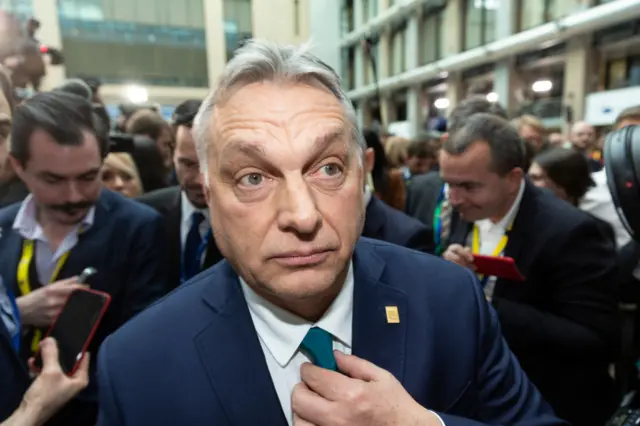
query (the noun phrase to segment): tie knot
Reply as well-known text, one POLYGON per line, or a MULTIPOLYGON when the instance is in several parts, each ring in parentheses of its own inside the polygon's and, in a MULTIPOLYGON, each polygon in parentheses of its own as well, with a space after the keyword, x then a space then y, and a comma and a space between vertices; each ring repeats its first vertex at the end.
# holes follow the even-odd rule
POLYGON ((194 212, 192 215, 192 226, 199 226, 204 220, 204 215, 200 212, 194 212))
POLYGON ((336 371, 337 367, 334 354, 333 353, 333 336, 329 332, 317 327, 312 327, 305 336, 301 344, 301 349, 305 351, 309 356, 314 364, 322 368, 336 371))

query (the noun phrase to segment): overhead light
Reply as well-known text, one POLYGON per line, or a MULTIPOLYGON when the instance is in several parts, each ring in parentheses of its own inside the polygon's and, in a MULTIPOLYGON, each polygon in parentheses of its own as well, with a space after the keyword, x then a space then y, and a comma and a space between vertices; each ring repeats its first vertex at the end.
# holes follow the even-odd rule
POLYGON ((498 9, 499 5, 499 0, 475 0, 474 3, 474 7, 478 9, 482 9, 493 10, 498 9))
POLYGON ((439 98, 434 101, 434 105, 436 109, 447 109, 450 105, 450 101, 446 98, 439 98))
POLYGON ((537 93, 548 92, 552 89, 553 85, 552 81, 548 80, 539 80, 535 82, 534 82, 532 86, 532 90, 537 93))
POLYGON ((497 93, 495 92, 491 92, 486 95, 487 102, 495 103, 498 102, 499 97, 497 93))
POLYGON ((148 93, 147 89, 141 86, 134 85, 130 85, 125 87, 124 92, 125 96, 129 101, 133 103, 138 104, 144 103, 148 101, 148 93))

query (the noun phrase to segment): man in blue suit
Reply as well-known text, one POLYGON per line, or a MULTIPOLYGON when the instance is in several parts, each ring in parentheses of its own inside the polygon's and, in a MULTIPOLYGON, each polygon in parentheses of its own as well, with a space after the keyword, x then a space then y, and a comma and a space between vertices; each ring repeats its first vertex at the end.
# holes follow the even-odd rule
MULTIPOLYGON (((103 159, 107 152, 108 139, 95 129, 91 104, 82 98, 64 93, 40 93, 16 108, 14 114, 11 138, 10 157, 13 168, 32 193, 24 202, 0 209, 0 274, 6 287, 16 296, 22 327, 21 353, 13 353, 15 363, 22 366, 21 374, 27 375, 26 362, 38 348, 38 342, 57 316, 70 293, 83 285, 76 279, 86 267, 98 270, 88 283, 92 288, 109 293, 113 299, 88 350, 95 353, 104 338, 167 291, 163 265, 163 234, 160 216, 150 208, 103 189, 100 175, 103 159)), ((97 416, 97 386, 93 380, 86 391, 64 408, 49 424, 62 424, 66 426, 94 424, 97 416)), ((95 363, 91 367, 90 376, 95 376, 95 363)))
POLYGON ((455 265, 405 248, 360 237, 365 215, 363 154, 366 147, 357 126, 355 113, 334 71, 307 51, 256 41, 247 43, 228 64, 217 89, 203 104, 193 126, 215 240, 226 259, 199 275, 107 338, 99 354, 100 426, 179 425, 183 426, 388 425, 454 426, 487 424, 562 425, 520 368, 504 342, 494 312, 489 308, 473 275, 455 265))

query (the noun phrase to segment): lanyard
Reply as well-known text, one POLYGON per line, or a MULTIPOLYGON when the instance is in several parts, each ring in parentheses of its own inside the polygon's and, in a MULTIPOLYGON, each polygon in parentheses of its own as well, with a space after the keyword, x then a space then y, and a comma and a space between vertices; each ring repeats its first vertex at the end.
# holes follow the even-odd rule
POLYGON ((442 210, 442 205, 444 201, 445 193, 445 185, 443 185, 440 192, 437 202, 433 220, 433 227, 434 231, 433 234, 435 246, 435 251, 436 257, 440 255, 442 251, 442 216, 441 218, 442 210))
MULTIPOLYGON (((32 289, 29 278, 29 269, 34 256, 35 245, 34 241, 25 239, 23 243, 22 255, 17 270, 17 278, 20 295, 24 296, 30 293, 32 289)), ((52 283, 56 281, 59 274, 69 256, 70 250, 68 250, 60 257, 49 282, 52 283)), ((32 352, 37 352, 42 335, 41 329, 35 329, 31 347, 32 352)))
MULTIPOLYGON (((209 242, 212 237, 212 229, 209 229, 205 236, 201 241, 199 245, 197 251, 196 258, 200 263, 204 254, 207 249, 209 242)), ((181 283, 187 282, 187 275, 186 266, 183 258, 181 265, 181 283)))
MULTIPOLYGON (((504 234, 493 251, 492 256, 497 257, 502 255, 507 245, 508 241, 508 233, 511 231, 513 223, 510 223, 506 230, 504 234)), ((480 254, 480 236, 479 227, 475 223, 473 228, 472 243, 472 254, 480 254)), ((488 282, 489 278, 490 277, 479 274, 478 277, 481 282, 481 286, 484 288, 488 282)))

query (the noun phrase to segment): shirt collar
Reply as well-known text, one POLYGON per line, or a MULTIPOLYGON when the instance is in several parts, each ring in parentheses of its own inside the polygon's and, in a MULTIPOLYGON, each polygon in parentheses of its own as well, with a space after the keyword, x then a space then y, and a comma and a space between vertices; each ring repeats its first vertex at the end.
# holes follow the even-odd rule
POLYGON ((520 185, 519 191, 515 200, 507 213, 501 220, 494 224, 490 219, 485 219, 475 222, 480 226, 491 228, 491 229, 496 228, 500 229, 505 230, 511 225, 512 225, 519 210, 520 205, 522 200, 526 185, 524 179, 522 179, 520 185))
POLYGON ((190 227, 193 213, 198 212, 202 213, 206 219, 209 219, 209 213, 208 209, 199 209, 194 206, 188 198, 185 191, 181 191, 181 218, 182 222, 187 224, 190 227))
POLYGON ((317 323, 313 324, 271 303, 260 296, 239 276, 239 280, 257 333, 260 339, 280 366, 284 368, 294 356, 309 329, 314 326, 318 327, 330 333, 338 340, 346 346, 350 348, 352 344, 352 315, 354 283, 353 264, 350 263, 346 280, 340 292, 329 308, 317 323))
MULTIPOLYGON (((30 193, 22 203, 14 221, 12 228, 25 239, 32 240, 39 240, 46 241, 42 228, 36 218, 36 209, 35 200, 30 193)), ((86 231, 88 229, 93 226, 95 215, 95 206, 92 206, 86 215, 76 229, 77 230, 81 228, 86 231)))

